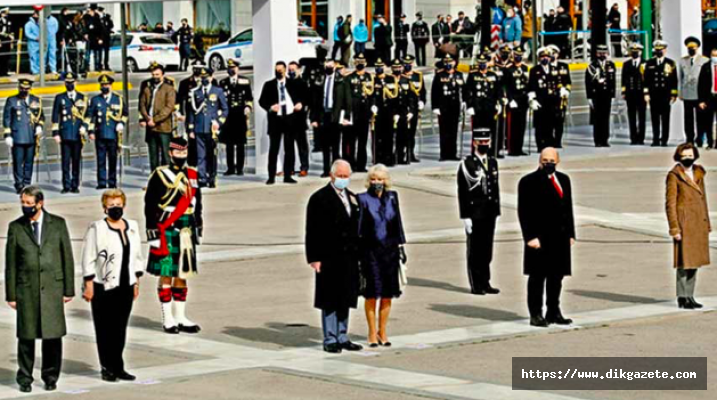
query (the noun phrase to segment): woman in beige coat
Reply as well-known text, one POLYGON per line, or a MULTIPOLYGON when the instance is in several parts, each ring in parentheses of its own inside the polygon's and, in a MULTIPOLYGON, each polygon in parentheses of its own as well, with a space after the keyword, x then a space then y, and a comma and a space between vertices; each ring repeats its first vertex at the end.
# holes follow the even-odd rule
POLYGON ((679 308, 692 309, 703 307, 694 300, 694 293, 697 269, 710 263, 709 235, 711 231, 704 180, 706 172, 703 167, 694 163, 699 157, 699 150, 692 143, 686 143, 677 147, 674 158, 677 163, 667 176, 666 209, 670 232, 674 242, 674 266, 676 270, 676 280, 678 303, 679 308))

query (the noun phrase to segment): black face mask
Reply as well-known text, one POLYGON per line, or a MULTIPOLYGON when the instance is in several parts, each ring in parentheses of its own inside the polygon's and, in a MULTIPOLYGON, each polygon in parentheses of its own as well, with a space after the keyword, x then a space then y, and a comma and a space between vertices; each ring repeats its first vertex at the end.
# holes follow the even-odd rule
POLYGON ((514 56, 514 60, 517 64, 518 63, 522 62, 522 56, 514 56))
POLYGON ((103 86, 102 88, 101 86, 101 90, 102 94, 108 94, 110 92, 110 88, 108 87, 103 86))
POLYGON ((540 64, 545 66, 549 64, 550 60, 549 58, 541 58, 540 60, 540 64))
POLYGON ((29 219, 34 216, 37 212, 38 211, 37 206, 37 205, 29 207, 27 206, 22 206, 22 212, 24 216, 25 217, 29 219))
POLYGON ((123 208, 121 207, 112 207, 107 209, 106 213, 112 220, 117 221, 121 219, 123 215, 123 208))
POLYGON ((487 69, 487 64, 485 63, 480 63, 478 66, 481 71, 482 69, 482 71, 487 69))
POLYGON ((202 78, 202 85, 205 86, 209 86, 211 82, 209 78, 202 78))
POLYGON ((445 65, 445 70, 447 71, 451 71, 453 69, 453 65, 452 64, 449 64, 445 65))
POLYGON ((636 59, 640 57, 640 53, 638 52, 632 52, 631 55, 633 59, 636 59))
POLYGON ((662 50, 657 50, 654 52, 656 57, 663 57, 664 55, 664 51, 662 50))
POLYGON ((375 71, 377 75, 382 75, 384 72, 384 68, 382 67, 377 67, 375 71))
POLYGON ((180 169, 184 168, 185 165, 187 161, 187 159, 186 157, 180 158, 176 157, 172 157, 171 159, 173 164, 180 169))
POLYGON ((74 91, 75 87, 75 84, 73 83, 67 83, 65 84, 67 92, 71 92, 74 91))
POLYGON ((361 71, 365 69, 366 65, 364 64, 357 64, 356 66, 356 70, 361 71))
POLYGON ((156 84, 160 84, 162 80, 162 78, 153 78, 153 83, 156 84))
POLYGON ((201 76, 201 71, 195 71, 193 74, 194 77, 197 78, 201 76))
POLYGON ((412 65, 409 64, 404 66, 404 71, 406 72, 410 72, 412 69, 412 65))
POLYGON ((275 76, 277 80, 281 80, 284 76, 283 72, 279 71, 275 71, 275 76))
POLYGON ((543 170, 547 175, 551 175, 555 173, 556 169, 556 164, 554 163, 544 163, 543 165, 542 163, 543 169, 543 170))
POLYGON ((692 48, 688 49, 688 54, 691 56, 695 56, 697 52, 697 50, 692 48))
POLYGON ((508 60, 509 56, 510 58, 510 53, 503 53, 502 52, 501 57, 504 60, 508 60))
POLYGON ((392 73, 397 76, 401 74, 401 70, 399 69, 394 69, 396 70, 392 70, 392 73))
POLYGON ((606 60, 607 56, 608 55, 602 54, 598 54, 597 56, 598 60, 602 60, 600 61, 606 60))
POLYGON ((334 73, 334 68, 330 67, 325 67, 325 72, 328 76, 329 75, 334 73))
POLYGON ((291 80, 292 79, 296 78, 297 74, 295 71, 290 71, 288 72, 288 76, 291 80))
POLYGON ((489 149, 489 145, 477 145, 476 147, 477 151, 479 154, 484 155, 488 153, 489 149))
POLYGON ((236 74, 236 70, 232 68, 228 70, 228 75, 231 76, 235 76, 236 74))
POLYGON ((18 94, 19 94, 20 97, 23 98, 27 97, 29 95, 29 91, 26 89, 20 89, 18 94))
POLYGON ((687 168, 691 168, 693 165, 695 161, 694 159, 690 158, 686 158, 681 160, 681 164, 685 167, 687 168))

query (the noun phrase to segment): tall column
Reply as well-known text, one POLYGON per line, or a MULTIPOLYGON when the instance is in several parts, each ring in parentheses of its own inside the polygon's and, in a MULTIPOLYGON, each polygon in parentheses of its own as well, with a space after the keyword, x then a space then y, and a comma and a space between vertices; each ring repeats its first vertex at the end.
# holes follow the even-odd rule
MULTIPOLYGON (((692 36, 702 39, 702 26, 699 22, 701 17, 701 0, 681 0, 679 1, 662 1, 660 11, 663 39, 668 42, 667 56, 677 62, 682 56, 686 55, 686 48, 683 44, 685 37, 692 36)), ((673 107, 671 118, 671 138, 673 141, 678 140, 684 140, 684 133, 683 122, 684 112, 682 101, 678 100, 673 107)))
POLYGON ((258 102, 264 82, 273 78, 275 62, 282 60, 286 62, 297 59, 299 55, 297 25, 297 2, 293 0, 252 0, 253 30, 254 28, 253 41, 254 54, 255 132, 256 143, 255 148, 255 165, 257 174, 265 174, 267 170, 267 159, 269 147, 269 139, 267 133, 267 113, 259 106, 258 102))
POLYGON ((641 0, 640 9, 641 25, 641 29, 647 33, 643 37, 643 43, 644 49, 643 54, 643 58, 646 59, 650 58, 652 55, 652 44, 653 40, 652 19, 653 12, 652 7, 652 0, 641 0))

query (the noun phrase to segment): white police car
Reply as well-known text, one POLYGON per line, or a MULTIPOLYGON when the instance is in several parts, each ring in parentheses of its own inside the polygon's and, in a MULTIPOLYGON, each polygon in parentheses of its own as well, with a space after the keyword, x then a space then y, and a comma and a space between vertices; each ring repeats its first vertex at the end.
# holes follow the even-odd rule
MULTIPOLYGON (((205 63, 215 71, 226 68, 226 60, 231 58, 239 61, 242 67, 253 66, 253 29, 248 29, 236 35, 226 42, 220 43, 211 47, 206 51, 205 58, 205 63)), ((316 58, 316 47, 324 45, 325 41, 317 32, 310 28, 300 25, 298 29, 299 59, 306 58, 316 58)))
MULTIPOLYGON (((148 69, 151 62, 155 61, 169 68, 178 67, 180 63, 180 58, 178 46, 168 37, 162 34, 137 32, 127 33, 127 67, 130 72, 136 72, 148 69)), ((112 70, 117 71, 122 70, 121 61, 121 35, 112 35, 111 41, 110 56, 110 66, 112 70)))

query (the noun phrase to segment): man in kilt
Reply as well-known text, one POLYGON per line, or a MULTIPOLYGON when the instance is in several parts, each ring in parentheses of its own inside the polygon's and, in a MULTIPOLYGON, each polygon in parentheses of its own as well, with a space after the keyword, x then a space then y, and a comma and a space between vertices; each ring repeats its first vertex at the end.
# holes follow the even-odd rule
POLYGON ((150 177, 145 197, 145 214, 148 240, 150 247, 147 272, 159 277, 158 294, 162 309, 162 321, 164 332, 172 334, 183 333, 199 333, 200 327, 186 317, 185 309, 187 298, 187 279, 197 274, 196 246, 200 244, 203 232, 202 202, 197 169, 187 166, 188 144, 185 138, 178 137, 171 139, 169 152, 170 165, 157 168, 150 177))

